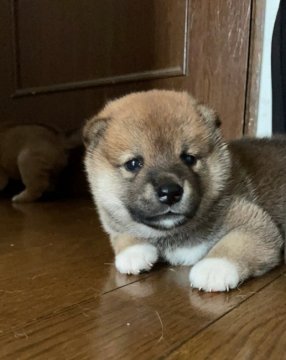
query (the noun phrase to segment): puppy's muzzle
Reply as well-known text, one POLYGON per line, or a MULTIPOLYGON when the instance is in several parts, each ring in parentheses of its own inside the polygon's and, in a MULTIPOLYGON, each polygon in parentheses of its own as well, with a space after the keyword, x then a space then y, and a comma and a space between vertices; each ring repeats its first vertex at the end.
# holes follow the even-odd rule
POLYGON ((180 201, 183 195, 183 188, 179 185, 173 182, 171 183, 167 183, 160 186, 157 190, 157 195, 160 202, 160 203, 165 204, 170 206, 180 201))

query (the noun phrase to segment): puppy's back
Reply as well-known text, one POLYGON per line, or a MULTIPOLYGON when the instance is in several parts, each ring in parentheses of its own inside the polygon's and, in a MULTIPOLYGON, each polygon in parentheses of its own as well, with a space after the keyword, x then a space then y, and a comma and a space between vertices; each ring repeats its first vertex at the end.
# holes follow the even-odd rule
POLYGON ((254 187, 255 201, 266 210, 273 217, 274 221, 286 231, 286 137, 280 136, 270 139, 265 138, 261 139, 252 139, 246 138, 230 142, 229 146, 232 156, 233 169, 232 174, 234 183, 238 182, 245 176, 249 178, 252 185, 254 187))

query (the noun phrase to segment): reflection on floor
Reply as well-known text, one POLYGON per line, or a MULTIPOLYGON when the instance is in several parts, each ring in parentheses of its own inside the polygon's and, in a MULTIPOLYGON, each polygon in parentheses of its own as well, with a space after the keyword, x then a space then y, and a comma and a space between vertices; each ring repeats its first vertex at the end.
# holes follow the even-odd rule
POLYGON ((150 273, 138 276, 126 276, 116 273, 113 264, 113 255, 106 236, 102 231, 92 203, 86 200, 72 200, 21 205, 13 205, 4 199, 0 204, 1 233, 0 250, 0 359, 155 359, 160 358, 183 359, 282 359, 286 354, 286 268, 281 267, 261 278, 252 280, 237 290, 226 294, 209 294, 190 289, 188 281, 188 268, 174 268, 163 265, 156 268, 150 273))

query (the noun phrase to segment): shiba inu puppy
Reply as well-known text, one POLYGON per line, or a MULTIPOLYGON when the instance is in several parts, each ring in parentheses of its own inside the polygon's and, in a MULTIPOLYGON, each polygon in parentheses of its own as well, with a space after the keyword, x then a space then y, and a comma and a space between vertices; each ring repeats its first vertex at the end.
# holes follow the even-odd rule
POLYGON ((66 166, 68 158, 68 150, 80 144, 80 131, 73 131, 69 134, 62 133, 52 128, 41 125, 16 125, 8 124, 0 126, 0 190, 4 190, 8 183, 9 179, 21 180, 25 186, 24 191, 14 196, 12 201, 17 202, 31 202, 36 200, 41 197, 44 192, 53 188, 55 179, 62 169, 66 166))
POLYGON ((208 291, 226 291, 236 287, 247 278, 261 275, 280 263, 286 227, 286 139, 243 139, 227 143, 221 136, 220 123, 214 111, 199 103, 187 93, 154 90, 129 95, 108 103, 100 113, 88 121, 84 129, 84 139, 87 149, 85 163, 91 191, 103 225, 110 237, 115 253, 115 265, 120 273, 137 274, 142 271, 151 269, 154 263, 160 258, 174 265, 193 265, 190 272, 191 286, 208 291))

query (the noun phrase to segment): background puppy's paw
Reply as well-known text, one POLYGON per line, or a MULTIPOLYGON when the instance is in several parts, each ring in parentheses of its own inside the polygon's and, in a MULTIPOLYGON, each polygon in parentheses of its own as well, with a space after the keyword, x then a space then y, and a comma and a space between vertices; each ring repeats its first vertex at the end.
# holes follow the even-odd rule
POLYGON ((210 292, 214 291, 227 291, 238 286, 239 280, 239 274, 237 266, 231 261, 225 258, 207 258, 200 261, 191 269, 189 279, 190 277, 191 286, 198 289, 210 292))
POLYGON ((119 253, 116 257, 115 261, 115 265, 117 269, 120 273, 129 274, 133 274, 135 275, 140 273, 140 271, 149 270, 152 268, 153 264, 157 261, 158 257, 158 253, 156 248, 152 245, 148 244, 138 244, 129 247, 119 253))
POLYGON ((25 190, 20 193, 16 195, 12 198, 12 202, 17 203, 25 203, 32 202, 36 201, 40 197, 42 193, 36 193, 30 192, 26 190, 25 190))

